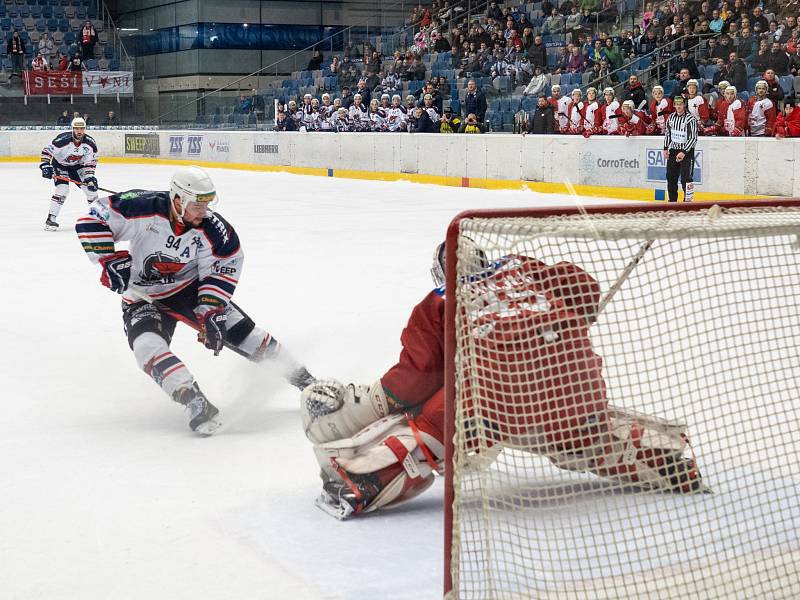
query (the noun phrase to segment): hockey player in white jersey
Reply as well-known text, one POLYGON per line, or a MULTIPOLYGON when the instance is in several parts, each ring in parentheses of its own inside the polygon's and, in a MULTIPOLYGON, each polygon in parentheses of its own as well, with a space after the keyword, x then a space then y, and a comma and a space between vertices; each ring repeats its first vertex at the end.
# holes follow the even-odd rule
POLYGON ((307 370, 293 359, 269 333, 258 327, 248 315, 231 300, 242 271, 244 257, 237 234, 228 222, 208 207, 217 197, 212 179, 199 167, 183 167, 174 172, 169 191, 132 190, 96 200, 85 217, 79 219, 75 228, 89 259, 102 267, 101 284, 122 295, 122 317, 129 344, 141 369, 148 375, 176 402, 186 407, 190 429, 207 436, 220 426, 218 410, 203 394, 185 364, 171 352, 169 347, 178 319, 199 330, 198 340, 217 354, 225 346, 255 362, 270 360, 292 384, 302 390, 314 380, 307 370), (129 250, 116 249, 115 242, 129 241, 129 250))
POLYGON ((84 119, 78 117, 72 120, 71 125, 72 131, 60 134, 42 149, 40 167, 42 177, 54 180, 55 190, 51 198, 49 211, 44 228, 49 231, 56 230, 59 225, 56 219, 69 193, 69 183, 65 178, 80 182, 89 204, 98 198, 98 186, 95 171, 99 154, 95 140, 85 133, 86 125, 84 119))

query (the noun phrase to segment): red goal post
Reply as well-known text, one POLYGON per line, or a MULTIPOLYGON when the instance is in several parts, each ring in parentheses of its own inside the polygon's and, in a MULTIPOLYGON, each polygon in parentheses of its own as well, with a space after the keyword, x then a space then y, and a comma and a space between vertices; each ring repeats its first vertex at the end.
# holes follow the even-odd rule
POLYGON ((800 502, 796 494, 800 480, 800 401, 792 393, 800 384, 800 266, 800 199, 538 208, 465 211, 453 219, 447 231, 445 334, 445 481, 444 590, 446 598, 659 598, 800 597, 800 502), (481 436, 497 430, 480 403, 491 365, 476 375, 469 343, 468 299, 478 294, 462 259, 478 245, 493 270, 508 254, 531 256, 551 265, 562 260, 579 266, 598 281, 602 298, 596 325, 590 325, 592 345, 602 359, 609 401, 627 410, 688 428, 687 456, 697 454, 696 462, 711 493, 683 495, 603 479, 590 472, 555 468, 553 458, 497 443, 485 443, 481 436))

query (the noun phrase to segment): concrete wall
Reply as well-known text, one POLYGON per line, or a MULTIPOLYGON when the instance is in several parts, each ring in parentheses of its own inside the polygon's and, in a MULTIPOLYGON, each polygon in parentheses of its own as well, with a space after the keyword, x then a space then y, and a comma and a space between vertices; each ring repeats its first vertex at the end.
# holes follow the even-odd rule
MULTIPOLYGON (((309 168, 322 175, 360 178, 405 179, 424 182, 477 187, 564 191, 565 181, 576 187, 579 193, 649 200, 663 200, 665 166, 660 154, 661 138, 649 137, 640 138, 549 136, 487 135, 282 133, 266 132, 104 130, 93 132, 103 156, 132 160, 141 159, 182 160, 210 163, 231 163, 232 168, 263 168, 307 173, 309 168)), ((702 138, 698 146, 699 155, 695 177, 700 198, 765 195, 780 196, 800 196, 800 145, 791 140, 747 138, 702 138)), ((38 156, 40 149, 54 137, 55 130, 27 130, 23 131, 0 131, 0 156, 38 156)))

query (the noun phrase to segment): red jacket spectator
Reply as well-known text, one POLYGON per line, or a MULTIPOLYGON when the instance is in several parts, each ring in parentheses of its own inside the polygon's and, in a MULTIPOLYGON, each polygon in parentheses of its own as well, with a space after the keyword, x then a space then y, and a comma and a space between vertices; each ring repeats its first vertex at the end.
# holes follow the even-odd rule
POLYGON ((788 137, 800 137, 800 110, 795 109, 794 105, 791 101, 787 101, 784 106, 785 114, 778 113, 775 125, 775 137, 779 138, 788 137))

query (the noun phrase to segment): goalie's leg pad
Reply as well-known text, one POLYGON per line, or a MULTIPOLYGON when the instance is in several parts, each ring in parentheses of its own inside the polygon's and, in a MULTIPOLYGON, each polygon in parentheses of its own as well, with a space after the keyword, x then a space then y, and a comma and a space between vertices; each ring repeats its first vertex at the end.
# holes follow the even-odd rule
POLYGON ((338 479, 326 483, 316 505, 337 518, 343 519, 355 514, 370 512, 382 508, 393 506, 410 499, 426 490, 434 481, 433 471, 439 470, 445 449, 438 441, 418 429, 412 420, 399 415, 393 415, 377 422, 359 432, 352 438, 324 444, 320 446, 329 456, 331 465, 338 475, 338 479))
POLYGON ((608 418, 600 421, 600 431, 595 442, 579 451, 548 454, 555 465, 565 469, 590 472, 602 477, 647 488, 684 493, 691 493, 705 490, 694 458, 684 457, 684 452, 691 449, 684 424, 668 421, 629 411, 609 407, 608 418))
POLYGON ((353 384, 346 385, 336 380, 329 379, 316 381, 305 388, 301 394, 301 411, 305 433, 308 439, 317 445, 349 438, 387 415, 389 410, 388 400, 379 380, 370 386, 353 384))

